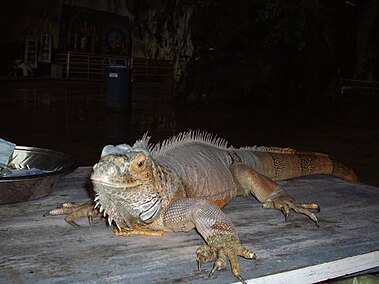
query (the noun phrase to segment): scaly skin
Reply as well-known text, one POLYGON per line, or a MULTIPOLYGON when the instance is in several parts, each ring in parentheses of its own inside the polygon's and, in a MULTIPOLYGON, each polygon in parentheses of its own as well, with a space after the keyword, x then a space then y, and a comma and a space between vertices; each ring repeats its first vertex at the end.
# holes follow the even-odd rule
POLYGON ((87 216, 92 224, 92 216, 104 215, 108 217, 109 224, 115 223, 115 233, 119 235, 163 235, 163 232, 189 231, 195 228, 207 243, 196 251, 199 270, 204 262, 215 261, 210 275, 226 266, 229 259, 232 272, 241 282, 245 282, 241 275, 237 255, 251 260, 257 257, 254 253, 241 245, 235 228, 230 220, 220 209, 238 195, 246 196, 252 193, 264 207, 281 210, 287 219, 290 210, 307 216, 318 225, 317 216, 309 210, 319 211, 319 206, 314 203, 300 203, 291 198, 275 181, 299 176, 315 174, 328 174, 354 181, 358 181, 354 171, 324 154, 299 152, 288 148, 253 147, 237 149, 227 146, 226 141, 213 137, 208 133, 191 132, 180 134, 153 147, 148 146, 149 138, 145 136, 133 145, 105 146, 101 159, 93 168, 91 179, 96 193, 95 208, 91 202, 82 205, 70 204, 51 211, 45 215, 67 214, 66 221, 71 224, 77 226, 74 219, 80 216, 87 216))

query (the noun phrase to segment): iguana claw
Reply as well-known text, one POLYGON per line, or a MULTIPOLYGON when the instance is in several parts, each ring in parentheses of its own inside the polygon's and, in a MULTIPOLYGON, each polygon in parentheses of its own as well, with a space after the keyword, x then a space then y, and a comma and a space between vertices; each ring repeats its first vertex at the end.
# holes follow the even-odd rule
POLYGON ((285 217, 285 220, 287 220, 291 209, 298 213, 303 214, 309 217, 319 227, 318 219, 317 219, 316 215, 309 210, 310 209, 320 212, 320 208, 318 204, 314 203, 300 203, 291 198, 287 193, 283 191, 279 191, 271 195, 263 204, 263 208, 273 208, 281 210, 285 217))
POLYGON ((209 237, 207 241, 209 245, 203 245, 199 247, 196 251, 197 257, 198 269, 201 270, 201 265, 206 262, 215 261, 212 269, 209 274, 209 278, 217 271, 222 269, 226 267, 228 260, 230 261, 232 273, 243 283, 247 283, 246 282, 241 275, 239 265, 237 260, 237 256, 241 256, 245 258, 252 259, 256 259, 256 255, 251 251, 241 245, 237 237, 230 235, 216 235, 212 237, 209 237))
POLYGON ((211 246, 205 245, 201 245, 196 251, 197 258, 198 270, 201 271, 201 267, 203 263, 206 263, 217 259, 217 254, 216 249, 209 247, 211 246))
POLYGON ((227 260, 228 260, 226 255, 220 250, 218 257, 210 273, 209 272, 209 277, 211 277, 214 273, 214 272, 222 269, 226 267, 227 260))

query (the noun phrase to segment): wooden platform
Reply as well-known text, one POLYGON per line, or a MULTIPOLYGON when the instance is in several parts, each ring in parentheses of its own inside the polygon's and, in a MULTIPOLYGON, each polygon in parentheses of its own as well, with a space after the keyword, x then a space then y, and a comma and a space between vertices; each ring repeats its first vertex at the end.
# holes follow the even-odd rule
MULTIPOLYGON (((197 270, 195 250, 203 241, 195 230, 188 233, 169 233, 162 237, 117 237, 103 219, 97 219, 91 228, 85 219, 80 220, 81 228, 75 228, 65 223, 62 217, 42 217, 43 214, 63 202, 88 200, 88 196, 90 168, 84 167, 63 178, 51 195, 45 198, 24 203, 0 206, 0 283, 157 283, 224 283, 237 282, 229 270, 218 271, 211 278, 207 277, 213 264, 205 264, 202 271, 197 270)), ((279 211, 264 209, 253 197, 236 199, 224 209, 236 226, 242 243, 257 254, 258 260, 239 259, 243 276, 250 283, 310 283, 370 269, 379 270, 379 188, 358 184, 349 183, 336 178, 325 176, 315 176, 290 180, 281 183, 294 198, 304 201, 317 201, 322 209, 318 216, 320 223, 320 228, 303 216, 292 214, 287 223, 279 211)))

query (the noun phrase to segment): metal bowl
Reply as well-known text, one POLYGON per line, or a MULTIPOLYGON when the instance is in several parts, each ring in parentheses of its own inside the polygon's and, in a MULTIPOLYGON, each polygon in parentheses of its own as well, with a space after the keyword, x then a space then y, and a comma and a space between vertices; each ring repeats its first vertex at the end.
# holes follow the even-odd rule
POLYGON ((72 157, 63 153, 47 149, 31 147, 17 146, 14 151, 12 162, 18 168, 34 168, 50 172, 38 174, 31 175, 10 177, 0 177, 0 204, 5 204, 22 202, 46 196, 51 193, 53 189, 63 175, 73 171, 77 166, 76 160, 72 157))

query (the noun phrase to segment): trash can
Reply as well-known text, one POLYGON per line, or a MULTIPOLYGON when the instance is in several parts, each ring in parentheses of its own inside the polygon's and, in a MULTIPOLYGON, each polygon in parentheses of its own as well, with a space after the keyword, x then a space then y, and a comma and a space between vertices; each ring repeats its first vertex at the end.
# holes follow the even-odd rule
POLYGON ((115 111, 130 110, 131 106, 131 76, 132 70, 129 66, 121 65, 112 65, 107 67, 107 85, 106 89, 107 95, 107 107, 111 110, 115 111))

